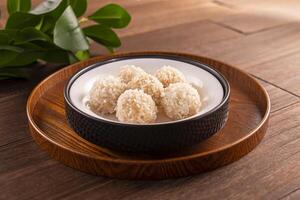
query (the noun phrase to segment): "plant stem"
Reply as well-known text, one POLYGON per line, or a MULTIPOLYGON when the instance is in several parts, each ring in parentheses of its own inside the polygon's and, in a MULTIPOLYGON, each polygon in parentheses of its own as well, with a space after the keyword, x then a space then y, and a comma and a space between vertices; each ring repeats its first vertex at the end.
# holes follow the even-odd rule
POLYGON ((84 23, 89 21, 89 19, 85 17, 82 17, 79 21, 80 24, 84 23))

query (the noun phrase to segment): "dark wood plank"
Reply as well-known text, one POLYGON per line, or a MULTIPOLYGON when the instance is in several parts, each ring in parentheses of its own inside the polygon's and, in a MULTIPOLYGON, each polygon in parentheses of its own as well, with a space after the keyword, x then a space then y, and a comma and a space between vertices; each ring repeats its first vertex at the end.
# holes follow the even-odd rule
POLYGON ((249 11, 248 10, 237 14, 225 16, 221 18, 214 18, 213 21, 226 27, 237 31, 245 34, 249 34, 276 27, 285 24, 295 21, 291 19, 281 18, 276 15, 265 15, 265 14, 261 12, 249 11))
POLYGON ((28 93, 32 90, 35 85, 48 76, 52 73, 63 67, 65 67, 60 65, 44 64, 38 63, 40 64, 35 64, 31 66, 29 71, 31 75, 30 79, 28 80, 21 79, 1 80, 0 93, 0 98, 5 97, 3 98, 8 98, 9 96, 14 95, 14 96, 19 94, 28 93))
POLYGON ((232 16, 226 16, 222 19, 213 19, 229 27, 233 28, 242 32, 247 33, 256 32, 293 21, 295 22, 299 21, 300 16, 299 12, 300 6, 299 1, 295 0, 291 0, 287 2, 284 0, 267 0, 263 1, 257 0, 252 1, 242 0, 215 0, 213 2, 221 6, 232 8, 239 10, 242 13, 232 16))
POLYGON ((300 184, 300 127, 299 122, 300 118, 300 103, 296 104, 272 114, 270 128, 266 137, 258 147, 250 154, 237 162, 218 170, 194 177, 167 181, 155 182, 143 182, 115 181, 101 186, 79 191, 68 197, 68 199, 81 199, 87 197, 93 198, 114 199, 200 199, 219 199, 220 197, 224 199, 276 199, 298 188, 300 184))
POLYGON ((300 188, 296 189, 294 190, 296 191, 293 191, 290 193, 281 198, 283 200, 296 200, 300 199, 300 188))
POLYGON ((265 82, 266 81, 259 81, 264 87, 267 91, 270 96, 271 102, 271 112, 274 112, 283 108, 285 108, 289 106, 298 102, 300 102, 300 98, 297 97, 277 87, 265 82))
POLYGON ((0 147, 6 145, 10 143, 24 139, 30 139, 30 136, 28 134, 23 131, 28 129, 27 121, 27 117, 25 112, 26 108, 27 95, 23 94, 24 95, 15 95, 9 96, 6 98, 1 98, 0 101, 1 112, 0 115, 0 147))
POLYGON ((184 1, 163 1, 155 2, 147 4, 147 6, 139 5, 132 7, 127 7, 132 16, 132 21, 128 28, 118 31, 122 37, 129 36, 156 30, 163 28, 170 27, 181 24, 189 23, 201 20, 210 19, 217 17, 222 17, 236 13, 238 11, 224 7, 218 6, 211 2, 207 1, 189 0, 184 1))
POLYGON ((240 34, 231 30, 227 29, 215 24, 208 21, 198 21, 196 22, 188 23, 167 28, 163 28, 159 30, 147 32, 146 33, 123 38, 123 45, 119 51, 129 51, 152 50, 159 50, 182 51, 186 51, 185 48, 196 45, 204 45, 208 43, 239 37, 241 36, 240 34))
MULTIPOLYGON (((72 199, 89 199, 96 198, 111 199, 115 198, 126 199, 179 199, 204 199, 219 198, 238 199, 279 199, 299 199, 299 188, 300 184, 299 175, 299 131, 299 103, 295 104, 300 99, 276 87, 263 83, 271 95, 273 110, 270 129, 263 143, 253 152, 238 162, 213 172, 190 178, 158 182, 135 182, 108 180, 104 178, 90 176, 63 166, 50 158, 33 143, 27 132, 24 107, 28 94, 32 88, 41 78, 52 71, 50 70, 35 81, 9 81, 1 82, 0 91, 0 108, 3 112, 0 116, 0 199, 55 199, 65 197, 72 199)), ((184 1, 167 1, 161 4, 159 0, 135 1, 120 1, 114 1, 120 3, 131 11, 135 19, 129 29, 119 32, 124 39, 124 43, 128 48, 121 50, 147 49, 142 42, 149 39, 154 48, 169 48, 175 50, 206 55, 216 58, 246 69, 260 78, 267 79, 283 88, 299 94, 298 80, 291 76, 294 74, 298 75, 298 56, 296 55, 299 50, 299 25, 295 23, 275 28, 283 21, 299 16, 299 3, 295 0, 288 1, 282 0, 251 1, 245 0, 222 0, 224 6, 206 1, 188 0, 186 8, 184 1), (203 33, 188 35, 187 43, 179 42, 176 47, 176 37, 182 39, 191 28, 194 34, 198 30, 205 30, 204 26, 196 27, 187 27, 188 23, 197 25, 198 21, 205 19, 223 23, 221 25, 229 28, 213 28, 210 23, 206 25, 211 28, 209 33, 203 33), (172 33, 170 45, 166 45, 163 40, 159 40, 159 35, 155 35, 155 29, 162 33, 167 34, 166 30, 159 31, 169 26, 185 27, 178 33, 172 33), (245 37, 235 36, 230 39, 232 34, 227 34, 222 38, 224 33, 229 33, 231 28, 245 33, 261 31, 261 33, 245 37), (278 10, 267 13, 267 20, 258 8, 270 8, 270 4, 278 10), (288 64, 288 68, 281 78, 280 65, 288 64), (256 17, 241 14, 240 9, 247 13, 251 8, 256 17), (150 31, 154 35, 142 36, 136 33, 146 33, 150 31), (293 53, 285 62, 279 60, 293 53), (267 69, 261 71, 266 63, 267 69), (209 41, 209 45, 201 36, 209 41), (140 43, 135 42, 135 37, 140 43)), ((90 12, 102 4, 112 2, 108 0, 90 0, 92 5, 90 12)), ((5 7, 5 1, 0 1, 0 8, 2 12, 5 7)), ((3 25, 6 13, 0 21, 3 25)))
MULTIPOLYGON (((122 47, 116 51, 119 52, 139 51, 144 50, 153 50, 183 52, 192 52, 187 49, 197 44, 202 45, 212 43, 233 38, 242 37, 244 36, 236 32, 215 24, 211 22, 204 20, 206 21, 198 21, 194 22, 161 29, 126 37, 122 37, 122 47)), ((96 55, 107 54, 107 50, 96 44, 92 44, 92 52, 96 55)))
POLYGON ((300 86, 299 88, 300 82, 300 51, 294 54, 283 57, 284 58, 275 59, 269 62, 264 63, 261 65, 257 65, 249 67, 245 69, 251 73, 255 74, 259 77, 273 83, 278 86, 293 93, 294 94, 300 96, 300 86))
POLYGON ((299 37, 300 25, 297 23, 292 23, 286 25, 254 34, 242 37, 240 37, 206 45, 194 45, 184 50, 197 54, 204 55, 211 57, 216 58, 225 62, 241 68, 245 68, 260 64, 278 58, 283 57, 296 52, 300 51, 300 42, 299 37))
POLYGON ((101 177, 91 176, 87 174, 71 169, 59 163, 51 158, 43 151, 31 140, 29 141, 22 141, 3 147, 5 146, 0 147, 0 181, 1 185, 0 190, 0 199, 42 199, 47 198, 55 199, 55 195, 63 195, 87 188, 92 185, 100 185, 110 181, 111 180, 101 177))

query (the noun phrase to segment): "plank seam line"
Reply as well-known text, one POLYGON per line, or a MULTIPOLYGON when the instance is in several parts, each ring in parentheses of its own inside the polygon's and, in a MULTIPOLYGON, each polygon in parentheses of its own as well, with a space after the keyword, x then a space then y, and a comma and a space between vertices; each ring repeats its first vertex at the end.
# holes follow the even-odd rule
POLYGON ((257 34, 261 32, 268 31, 273 29, 277 29, 281 27, 286 26, 289 24, 293 24, 293 22, 288 22, 286 23, 280 24, 273 26, 265 28, 260 29, 260 30, 249 32, 244 32, 244 34, 248 36, 249 34, 249 36, 253 34, 257 34))
POLYGON ((236 9, 236 6, 235 6, 231 4, 225 3, 221 1, 217 0, 214 0, 211 2, 219 6, 231 9, 236 9))
MULTIPOLYGON (((263 139, 266 141, 268 141, 274 138, 275 137, 280 136, 286 132, 282 132, 281 130, 281 132, 274 134, 270 135, 270 134, 267 135, 269 136, 263 139)), ((290 129, 288 130, 298 128, 299 126, 300 125, 295 125, 288 128, 290 129)), ((283 146, 292 142, 287 142, 281 145, 279 146, 281 147, 285 147, 283 146)), ((300 152, 300 151, 297 151, 299 152, 295 152, 298 153, 300 152)), ((270 124, 269 128, 271 126, 270 124)))
MULTIPOLYGON (((300 138, 300 137, 296 137, 298 138, 293 138, 292 141, 287 141, 287 142, 283 144, 276 148, 281 149, 287 147, 287 145, 294 144, 292 143, 297 143, 298 145, 300 138)), ((300 153, 300 151, 297 151, 297 152, 289 156, 290 157, 292 157, 297 154, 300 153)), ((293 126, 295 127, 291 127, 291 129, 297 128, 300 126, 293 126)))
POLYGON ((298 192, 296 191, 300 190, 300 187, 297 188, 289 192, 278 199, 279 200, 281 200, 287 197, 293 193, 298 192))
POLYGON ((247 35, 246 34, 239 30, 232 27, 219 22, 214 21, 210 19, 208 19, 206 20, 214 24, 218 25, 222 27, 238 33, 243 35, 247 35))
POLYGON ((271 82, 257 76, 251 73, 248 74, 250 74, 254 77, 258 79, 271 85, 288 93, 299 98, 300 98, 300 96, 292 92, 277 85, 271 82))
MULTIPOLYGON (((93 185, 95 186, 91 185, 98 182, 97 180, 89 184, 83 186, 86 186, 82 188, 86 188, 84 190, 80 190, 80 191, 76 193, 71 193, 70 195, 70 193, 59 195, 58 196, 59 199, 63 199, 68 197, 69 198, 75 195, 76 197, 76 195, 80 195, 81 193, 95 189, 99 189, 104 187, 109 184, 114 182, 114 180, 108 180, 105 182, 98 185, 93 185), (92 187, 89 187, 90 186, 92 187)), ((98 176, 101 177, 103 176, 98 176)))
POLYGON ((19 139, 2 145, 0 145, 0 149, 2 150, 6 148, 11 145, 16 144, 18 145, 21 144, 20 145, 32 142, 34 141, 30 138, 26 137, 19 139), (22 142, 20 143, 18 144, 18 142, 22 142))
POLYGON ((246 67, 246 69, 248 69, 252 67, 259 66, 257 65, 262 65, 270 63, 270 62, 279 61, 287 57, 288 57, 299 54, 300 52, 299 50, 294 50, 296 51, 293 51, 289 53, 281 55, 275 58, 265 60, 265 61, 253 64, 246 67))
MULTIPOLYGON (((202 18, 204 19, 199 19, 197 20, 184 23, 181 23, 173 25, 160 28, 156 28, 151 30, 146 31, 128 35, 121 36, 124 41, 129 38, 137 37, 138 36, 142 36, 148 34, 155 33, 159 31, 165 31, 169 29, 176 28, 183 26, 190 25, 194 25, 200 23, 209 23, 214 24, 218 26, 222 26, 207 18, 202 18)), ((231 37, 222 39, 217 39, 219 40, 209 42, 209 43, 213 43, 218 42, 225 40, 230 40, 235 38, 237 37, 232 36, 231 37)), ((228 29, 230 28, 225 28, 228 29)), ((240 34, 243 35, 245 34, 240 34)), ((236 32, 235 30, 234 32, 236 32)))
POLYGON ((299 103, 300 101, 296 101, 296 102, 291 103, 282 107, 275 110, 272 110, 271 113, 275 113, 284 109, 289 108, 289 107, 299 103))
POLYGON ((1 97, 0 98, 0 102, 5 102, 11 99, 11 98, 20 97, 18 96, 28 95, 28 91, 16 91, 16 93, 1 97))

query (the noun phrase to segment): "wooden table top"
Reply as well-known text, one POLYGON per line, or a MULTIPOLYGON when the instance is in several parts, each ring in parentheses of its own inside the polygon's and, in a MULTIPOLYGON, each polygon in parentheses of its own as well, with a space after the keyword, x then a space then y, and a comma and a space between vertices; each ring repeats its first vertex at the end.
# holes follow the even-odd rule
MULTIPOLYGON (((91 11, 102 4, 110 2, 118 2, 129 10, 133 17, 133 21, 127 29, 119 31, 123 41, 123 45, 118 52, 145 50, 167 50, 198 54, 220 60, 244 70, 258 79, 269 92, 272 103, 272 110, 269 129, 261 144, 250 153, 238 161, 225 167, 206 173, 195 176, 172 180, 147 182, 139 181, 122 181, 89 175, 69 168, 51 158, 36 145, 29 134, 25 110, 26 100, 33 87, 46 76, 59 68, 51 66, 41 68, 36 77, 30 81, 14 80, 0 82, 0 199, 165 199, 300 199, 300 12, 300 2, 296 0, 254 0, 250 1, 244 0, 128 0, 113 1, 109 0, 89 0, 91 11)), ((5 1, 0 1, 0 7, 1 11, 5 10, 5 1)), ((98 54, 103 53, 102 49, 94 48, 94 52, 98 54)), ((7 15, 3 12, 2 25, 7 15)))

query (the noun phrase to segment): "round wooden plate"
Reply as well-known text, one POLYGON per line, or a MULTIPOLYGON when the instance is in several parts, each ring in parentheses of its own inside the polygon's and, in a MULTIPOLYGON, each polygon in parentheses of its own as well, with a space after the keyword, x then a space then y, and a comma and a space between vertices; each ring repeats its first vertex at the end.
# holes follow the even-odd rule
POLYGON ((187 54, 163 52, 141 52, 137 53, 129 53, 100 57, 96 57, 86 61, 66 67, 47 78, 36 87, 29 98, 27 106, 27 112, 31 134, 35 141, 55 159, 73 168, 93 174, 116 178, 127 179, 162 179, 179 177, 191 175, 210 170, 228 164, 237 160, 252 150, 261 140, 266 132, 270 111, 270 100, 268 95, 264 88, 255 80, 245 73, 238 69, 223 63, 207 58, 187 54), (97 146, 85 140, 76 134, 67 124, 64 107, 63 89, 68 79, 79 70, 91 64, 116 57, 119 55, 139 55, 148 53, 156 54, 185 56, 202 62, 221 72, 228 80, 231 86, 231 92, 229 118, 225 127, 217 134, 205 141, 191 148, 169 154, 156 156, 142 155, 134 155, 117 152, 97 146))

